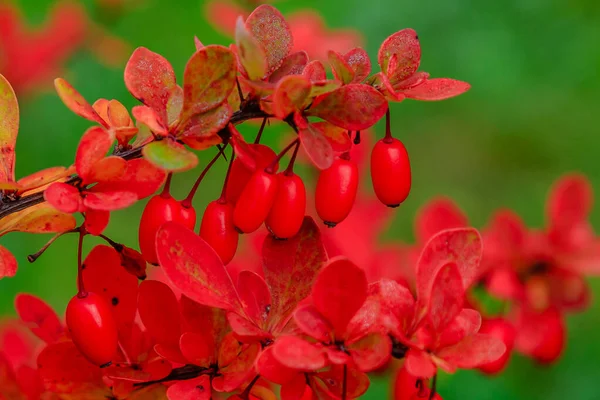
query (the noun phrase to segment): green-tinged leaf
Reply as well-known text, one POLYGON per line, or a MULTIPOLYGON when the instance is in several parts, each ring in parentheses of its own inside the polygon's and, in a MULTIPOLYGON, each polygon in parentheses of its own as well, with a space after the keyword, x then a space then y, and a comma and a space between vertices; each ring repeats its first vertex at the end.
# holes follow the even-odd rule
POLYGON ((331 92, 339 88, 343 84, 339 81, 333 80, 322 80, 320 81, 314 81, 312 84, 310 96, 312 98, 326 94, 331 92))
POLYGON ((163 124, 158 115, 153 109, 147 106, 140 105, 132 108, 132 114, 138 123, 142 123, 147 127, 156 135, 163 136, 167 136, 168 132, 167 128, 163 124))
MULTIPOLYGON (((233 112, 230 106, 225 102, 218 107, 201 114, 196 115, 190 118, 184 127, 179 130, 183 133, 178 134, 178 138, 185 139, 190 138, 208 138, 214 136, 228 124, 233 112)), ((219 137, 219 142, 221 141, 219 137)))
POLYGON ((303 147, 310 159, 316 167, 322 170, 329 168, 332 164, 334 160, 334 152, 331 144, 323 134, 319 130, 314 128, 311 123, 305 128, 299 130, 299 137, 303 147))
POLYGON ((156 141, 145 146, 142 151, 143 154, 146 159, 163 170, 173 172, 180 172, 194 168, 198 162, 197 156, 193 153, 185 149, 185 147, 171 140, 156 141))
POLYGON ((315 105, 310 109, 305 112, 309 115, 317 116, 338 126, 348 130, 364 130, 375 124, 386 112, 388 108, 388 104, 385 98, 381 93, 371 86, 362 84, 348 84, 315 100, 315 105))
POLYGON ((238 57, 241 64, 244 68, 249 79, 254 80, 262 79, 267 74, 267 62, 265 52, 260 43, 248 32, 242 16, 239 16, 236 23, 235 36, 238 57))
POLYGON ((406 97, 417 100, 428 101, 436 101, 443 100, 457 96, 469 90, 470 88, 470 84, 457 80, 445 78, 436 78, 434 79, 430 79, 419 85, 403 92, 406 97))
POLYGON ((292 75, 282 78, 277 85, 272 100, 272 108, 274 113, 277 118, 284 119, 293 112, 302 110, 304 107, 311 90, 311 82, 305 77, 301 75, 292 75))
POLYGON ((173 92, 177 90, 175 74, 171 65, 164 57, 143 47, 139 47, 134 52, 127 63, 124 74, 125 83, 131 94, 144 104, 153 109, 157 114, 164 126, 168 125, 167 106, 169 100, 173 92))
POLYGON ((311 124, 313 128, 319 131, 330 143, 332 148, 335 153, 342 153, 350 150, 352 146, 352 141, 349 135, 348 136, 348 131, 344 129, 325 121, 324 121, 311 124))
POLYGON ((412 29, 408 28, 395 33, 387 38, 382 44, 378 53, 378 62, 382 71, 389 79, 393 83, 406 79, 417 71, 420 63, 421 51, 419 40, 416 32, 412 29))
POLYGON ((4 277, 11 277, 15 275, 17 270, 17 261, 10 251, 9 251, 4 247, 0 245, 0 279, 4 277))
POLYGON ((17 231, 33 233, 52 233, 63 232, 74 228, 76 224, 75 218, 70 214, 63 213, 53 208, 50 204, 42 203, 19 212, 11 214, 3 218, 0 222, 0 236, 12 231, 17 231))
POLYGON ((368 53, 364 49, 360 48, 354 48, 344 55, 344 59, 348 66, 353 70, 354 76, 353 82, 360 83, 366 79, 371 72, 371 62, 368 53))
POLYGON ((4 76, 0 75, 0 170, 0 182, 7 181, 14 182, 15 148, 19 125, 19 108, 16 96, 11 86, 4 76))
POLYGON ((181 121, 185 121, 193 116, 215 108, 225 101, 235 86, 237 69, 234 54, 224 46, 211 45, 203 48, 195 53, 187 63, 184 73, 184 96, 181 121))
POLYGON ((290 52, 293 46, 293 38, 289 27, 282 14, 276 9, 269 5, 261 5, 252 12, 246 21, 246 25, 251 35, 261 44, 265 51, 268 64, 268 68, 269 72, 274 70, 280 66, 283 60, 290 52))
POLYGON ((75 88, 62 78, 56 78, 54 81, 55 88, 59 96, 65 105, 75 114, 84 118, 98 123, 108 129, 108 124, 85 99, 75 88))
POLYGON ((328 51, 328 59, 332 69, 335 78, 340 81, 344 84, 348 84, 352 82, 355 74, 351 66, 347 63, 342 55, 332 50, 328 51))
POLYGON ((271 235, 267 236, 264 242, 262 251, 264 276, 271 293, 272 305, 269 322, 271 328, 282 329, 288 317, 294 310, 300 301, 310 294, 314 279, 327 257, 319 229, 311 217, 305 217, 303 224, 297 235, 285 241, 277 240, 271 235))

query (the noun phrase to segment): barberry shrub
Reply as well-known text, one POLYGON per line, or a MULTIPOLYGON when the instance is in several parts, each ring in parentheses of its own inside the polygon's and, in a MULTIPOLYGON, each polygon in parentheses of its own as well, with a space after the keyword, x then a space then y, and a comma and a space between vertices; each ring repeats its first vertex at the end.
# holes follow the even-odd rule
MULTIPOLYGON (((263 4, 247 15, 225 21, 236 41, 228 47, 202 44, 198 39, 178 85, 170 61, 146 48, 135 49, 124 70, 126 88, 141 104, 129 110, 118 100, 99 99, 91 104, 62 77, 54 81, 58 96, 72 112, 94 124, 82 135, 71 166, 49 168, 16 180, 14 168, 20 109, 9 81, 0 74, 0 236, 13 231, 56 234, 45 247, 28 258, 33 263, 56 240, 66 234, 78 235, 77 287, 63 319, 41 299, 28 294, 18 294, 14 305, 20 318, 0 324, 0 342, 15 344, 0 349, 0 397, 12 399, 277 399, 354 399, 368 391, 371 373, 393 373, 395 399, 442 399, 437 390, 437 373, 476 368, 491 375, 502 371, 515 349, 545 364, 557 360, 565 343, 563 311, 584 308, 589 298, 583 275, 598 271, 600 244, 586 220, 591 207, 591 189, 582 176, 568 176, 558 183, 548 203, 549 228, 530 232, 514 214, 502 211, 480 235, 451 201, 442 199, 425 206, 416 219, 417 244, 380 248, 375 241, 387 215, 409 196, 412 178, 408 151, 402 142, 391 135, 389 102, 445 100, 468 91, 468 83, 418 72, 421 50, 416 32, 407 28, 391 35, 382 44, 377 55, 378 72, 372 72, 371 57, 361 48, 325 51, 326 56, 311 60, 307 51, 294 45, 293 29, 277 9, 263 4), (149 197, 139 223, 139 244, 124 245, 104 235, 111 213, 149 197), (228 164, 220 196, 198 213, 192 202, 205 176, 222 158, 228 164), (178 201, 170 194, 177 173, 194 169, 208 152, 210 158, 186 197, 178 201), (295 135, 279 150, 259 143, 269 122, 286 124, 295 135), (307 185, 294 170, 296 162, 306 162, 319 173, 315 185, 307 185), (385 117, 387 134, 372 149, 360 150, 373 142, 369 128, 385 117), (255 139, 248 141, 235 126, 255 119, 261 123, 255 139), (375 198, 367 198, 358 188, 369 163, 375 198), (502 312, 492 313, 481 298, 494 295, 508 302, 502 312), (83 242, 92 235, 104 241, 84 257, 83 242), (245 247, 238 246, 241 238, 249 238, 245 247)), ((16 275, 18 259, 0 245, 0 278, 16 275)))

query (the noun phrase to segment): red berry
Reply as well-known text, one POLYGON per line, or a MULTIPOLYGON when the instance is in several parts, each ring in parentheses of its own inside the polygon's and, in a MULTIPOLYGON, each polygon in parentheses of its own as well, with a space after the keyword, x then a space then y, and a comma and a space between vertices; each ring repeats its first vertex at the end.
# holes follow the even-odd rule
MULTIPOLYGON (((234 159, 232 164, 229 178, 226 187, 226 198, 230 203, 235 205, 244 188, 252 176, 254 171, 249 169, 241 162, 239 158, 234 159)), ((249 146, 256 152, 256 169, 261 170, 267 167, 276 157, 275 152, 268 146, 260 144, 250 144, 249 146)), ((274 169, 277 170, 277 164, 274 169)))
POLYGON ((277 175, 278 179, 278 187, 274 202, 266 221, 266 225, 273 235, 280 239, 285 239, 293 237, 300 229, 304 219, 306 207, 306 190, 302 180, 297 174, 284 172, 277 175))
POLYGON ((397 207, 408 197, 411 187, 411 171, 408 153, 404 145, 400 140, 393 138, 384 138, 376 143, 371 154, 371 174, 373 186, 376 195, 380 201, 389 207, 397 207))
POLYGON ((236 230, 233 223, 233 214, 234 208, 230 203, 217 200, 210 202, 204 213, 201 223, 199 234, 216 252, 220 257, 225 266, 232 260, 237 250, 239 234, 236 230))
POLYGON ((277 190, 277 175, 267 172, 263 168, 255 172, 245 187, 234 208, 233 221, 237 230, 243 233, 250 233, 256 231, 266 219, 272 206, 277 190))
POLYGON ((196 220, 196 213, 193 207, 183 207, 180 203, 171 196, 157 195, 150 199, 143 212, 140 223, 139 232, 139 240, 140 250, 146 261, 152 264, 158 263, 155 247, 155 239, 158 229, 166 222, 171 221, 175 221, 180 223, 191 229, 194 228, 196 220))
POLYGON ((355 162, 341 158, 336 160, 328 169, 321 171, 318 180, 315 193, 316 209, 319 216, 328 226, 333 227, 345 219, 349 214, 354 204, 358 187, 358 169, 355 162))
POLYGON ((116 324, 110 306, 100 295, 89 292, 84 297, 74 296, 70 301, 67 307, 66 314, 66 323, 74 343, 83 355, 92 363, 99 366, 108 366, 112 361, 117 349, 118 341, 118 336, 116 324))
POLYGON ((497 360, 493 362, 481 365, 478 368, 483 372, 487 374, 496 374, 504 370, 510 358, 512 350, 514 346, 516 335, 516 331, 513 325, 503 318, 492 318, 483 320, 479 333, 491 335, 501 340, 506 345, 506 352, 497 360))

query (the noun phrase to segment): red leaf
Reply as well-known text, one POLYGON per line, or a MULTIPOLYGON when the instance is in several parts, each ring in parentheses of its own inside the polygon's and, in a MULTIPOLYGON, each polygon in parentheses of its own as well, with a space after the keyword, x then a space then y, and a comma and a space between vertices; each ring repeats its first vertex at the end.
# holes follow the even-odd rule
POLYGON ((167 121, 162 121, 158 113, 152 108, 142 105, 133 107, 132 112, 133 115, 138 122, 143 124, 147 126, 152 132, 160 136, 168 136, 168 128, 164 125, 167 121))
POLYGON ((78 173, 85 183, 92 183, 89 180, 93 175, 96 163, 103 159, 110 148, 114 139, 109 132, 100 127, 92 127, 85 132, 80 141, 77 150, 75 158, 75 166, 78 173))
POLYGON ((102 370, 95 365, 88 362, 71 341, 63 341, 45 347, 39 355, 37 361, 38 369, 46 390, 57 395, 63 395, 67 398, 74 399, 97 399, 110 398, 112 394, 109 388, 104 383, 102 379, 102 370))
POLYGON ((103 297, 107 303, 111 305, 114 317, 120 332, 127 335, 130 330, 135 317, 137 308, 138 286, 138 281, 136 277, 128 273, 121 265, 121 260, 119 254, 111 247, 101 245, 93 248, 83 262, 84 267, 83 276, 86 289, 103 297))
POLYGON ((553 185, 547 204, 547 216, 550 226, 557 231, 562 230, 569 230, 581 223, 586 221, 592 208, 593 198, 593 192, 589 180, 583 175, 572 174, 564 176, 553 185))
POLYGON ((332 148, 335 153, 343 153, 349 151, 352 147, 352 141, 349 134, 347 130, 336 126, 325 121, 309 124, 313 128, 319 131, 330 143, 332 148))
POLYGON ((419 67, 421 55, 421 50, 417 34, 413 29, 404 29, 388 37, 382 44, 379 50, 378 57, 378 62, 382 70, 387 76, 392 83, 406 79, 415 73, 419 67), (393 56, 395 60, 391 62, 393 56))
POLYGON ((93 235, 100 235, 105 229, 109 223, 110 215, 109 211, 89 210, 85 212, 85 218, 84 225, 87 232, 93 235))
POLYGON ((181 325, 179 308, 179 304, 175 295, 169 286, 159 281, 152 281, 146 280, 140 284, 139 288, 138 303, 138 311, 142 322, 152 337, 155 339, 156 343, 170 347, 179 347, 179 342, 181 334, 181 325))
POLYGON ((467 308, 461 310, 454 320, 440 332, 438 338, 439 348, 450 346, 455 344, 462 340, 467 336, 473 335, 479 331, 481 324, 481 315, 478 311, 471 309, 465 309, 467 308))
POLYGON ((381 367, 390 360, 392 348, 392 344, 389 336, 379 333, 373 333, 364 337, 348 346, 348 350, 352 357, 354 363, 362 372, 367 372, 375 370, 381 367))
POLYGON ((0 279, 6 277, 11 277, 15 275, 18 267, 16 258, 12 255, 13 254, 4 247, 0 245, 0 279))
POLYGON ((56 209, 66 213, 74 213, 80 210, 82 206, 82 202, 81 195, 78 189, 65 183, 52 183, 44 192, 44 199, 56 209))
POLYGON ((104 182, 94 186, 94 190, 98 192, 107 192, 126 191, 135 193, 138 199, 142 199, 155 193, 162 185, 166 178, 166 173, 162 170, 143 158, 127 161, 127 168, 122 176, 118 179, 111 182, 104 182))
POLYGON ((184 97, 183 106, 180 119, 184 121, 195 115, 200 114, 217 107, 225 101, 236 84, 236 71, 235 58, 232 52, 224 46, 211 45, 203 48, 191 57, 186 66, 184 73, 184 97))
POLYGON ((429 311, 429 320, 435 332, 438 332, 445 328, 461 311, 464 299, 465 291, 457 265, 453 263, 449 263, 442 267, 437 274, 433 282, 430 298, 429 311))
POLYGON ((273 353, 274 346, 271 346, 264 349, 261 353, 256 363, 257 371, 260 375, 271 382, 281 385, 283 385, 291 381, 299 375, 305 383, 306 382, 303 374, 300 374, 298 370, 286 367, 277 360, 273 353))
POLYGON ((445 229, 460 228, 468 226, 468 222, 467 218, 457 205, 451 200, 447 198, 442 197, 431 200, 420 209, 416 218, 415 226, 415 230, 419 243, 425 244, 432 236, 445 229))
MULTIPOLYGON (((333 365, 314 375, 315 380, 320 381, 320 384, 313 386, 317 392, 321 392, 323 387, 327 387, 327 392, 321 398, 342 398, 344 373, 344 369, 342 365, 333 365)), ((348 399, 356 399, 364 395, 369 387, 369 377, 351 365, 348 364, 346 372, 346 395, 348 399)))
POLYGON ((230 363, 222 363, 219 359, 219 364, 221 376, 218 376, 213 379, 213 386, 215 390, 223 392, 229 392, 234 390, 243 384, 250 381, 256 374, 254 367, 255 362, 260 352, 260 343, 241 346, 237 345, 236 356, 230 363))
POLYGON ((271 309, 271 295, 268 287, 263 278, 259 275, 250 271, 242 271, 238 276, 237 287, 240 299, 244 310, 247 316, 253 321, 260 326, 264 326, 269 316, 271 309))
POLYGON ((126 208, 134 204, 138 199, 135 193, 127 191, 115 191, 113 192, 86 192, 83 200, 83 204, 90 209, 111 211, 126 208))
POLYGON ((469 90, 470 88, 470 84, 460 81, 447 78, 436 78, 434 79, 430 79, 415 87, 404 91, 404 95, 408 98, 425 101, 434 101, 443 100, 457 96, 469 90))
POLYGON ((229 129, 231 133, 231 137, 230 141, 235 153, 236 157, 248 170, 253 171, 257 168, 256 156, 257 155, 252 146, 247 143, 243 137, 239 132, 234 126, 230 124, 229 129))
POLYGON ((171 65, 164 57, 143 47, 139 47, 133 53, 126 65, 124 75, 125 83, 131 94, 144 104, 153 109, 156 113, 163 126, 167 126, 168 122, 167 113, 167 103, 172 94, 177 89, 175 74, 171 65))
POLYGON ((316 308, 331 324, 335 333, 335 338, 339 340, 345 338, 346 332, 350 321, 366 300, 367 296, 367 280, 364 271, 348 260, 344 258, 334 258, 327 263, 319 272, 316 278, 312 291, 313 302, 316 308))
MULTIPOLYGON (((197 303, 186 296, 182 295, 180 301, 183 326, 183 330, 187 332, 193 332, 205 336, 205 341, 213 343, 213 346, 220 342, 229 329, 225 311, 221 309, 210 307, 197 303)), ((217 350, 215 347, 215 360, 217 350)))
POLYGON ((308 304, 298 306, 294 313, 294 320, 299 329, 311 337, 321 342, 330 342, 332 339, 332 327, 328 321, 324 319, 324 318, 313 305, 308 304))
POLYGON ((157 232, 156 245, 159 262, 166 274, 176 287, 191 299, 205 305, 229 310, 240 311, 241 307, 240 300, 230 277, 217 253, 201 238, 192 231, 181 225, 174 222, 168 222, 157 232))
POLYGON ((311 83, 308 79, 301 75, 291 75, 283 78, 279 81, 276 87, 272 98, 273 102, 273 109, 274 113, 277 118, 284 119, 292 113, 303 109, 311 90, 311 83))
POLYGON ((308 342, 296 336, 283 336, 278 338, 273 346, 273 356, 286 367, 302 371, 315 371, 326 366, 327 362, 324 350, 317 345, 308 342))
POLYGON ((183 140, 188 140, 191 138, 214 138, 219 143, 221 142, 221 138, 216 134, 228 124, 233 113, 232 109, 226 101, 218 107, 201 114, 196 115, 190 118, 183 128, 180 129, 182 133, 177 136, 183 140))
POLYGON ((207 368, 216 360, 216 350, 214 340, 206 335, 192 332, 186 332, 181 336, 179 345, 183 356, 190 362, 196 365, 207 368))
POLYGON ((354 77, 353 82, 357 83, 361 83, 368 77, 371 72, 371 64, 368 53, 364 49, 360 48, 354 48, 344 55, 343 57, 348 66, 353 70, 354 77))
POLYGON ((91 121, 95 121, 106 128, 110 128, 108 124, 85 99, 82 95, 65 80, 61 78, 56 78, 54 81, 55 88, 59 96, 63 102, 71 111, 80 116, 91 121))
POLYGON ((320 231, 311 217, 305 217, 303 224, 299 232, 293 237, 285 241, 277 240, 270 235, 264 241, 262 251, 262 257, 264 277, 272 297, 271 318, 272 331, 276 331, 284 326, 299 302, 309 295, 316 275, 327 258, 325 249, 321 239, 320 231))
POLYGON ((374 300, 380 303, 381 307, 380 316, 382 325, 398 338, 403 338, 411 327, 415 309, 415 301, 411 292, 404 286, 395 281, 384 279, 369 285, 369 297, 368 301, 374 300))
POLYGON ((313 82, 319 81, 323 81, 327 79, 326 71, 324 66, 321 61, 317 60, 313 60, 307 64, 302 73, 305 76, 313 82))
POLYGON ((203 375, 196 378, 177 382, 167 389, 167 398, 170 400, 210 400, 212 392, 211 384, 209 375, 203 375))
POLYGON ((281 79, 287 76, 294 75, 300 75, 303 71, 308 62, 308 54, 304 51, 299 51, 289 55, 283 60, 281 65, 274 71, 273 71, 269 77, 269 82, 277 82, 281 79))
POLYGON ((262 329, 254 322, 234 312, 229 312, 227 315, 228 321, 231 328, 235 334, 236 338, 245 343, 250 343, 263 340, 264 339, 272 339, 272 335, 268 332, 262 329))
POLYGON ((315 100, 315 105, 310 109, 306 111, 307 114, 319 117, 345 129, 350 130, 363 130, 373 125, 386 113, 388 106, 386 99, 380 92, 371 86, 362 84, 349 84, 330 92, 315 100))
POLYGON ((477 334, 467 337, 456 345, 442 349, 436 355, 448 363, 459 368, 463 368, 467 369, 472 368, 498 360, 506 352, 506 346, 501 340, 491 335, 477 334))
POLYGON ((101 159, 93 165, 93 169, 86 179, 90 182, 109 182, 121 178, 125 173, 127 166, 127 161, 119 156, 110 156, 101 159))
POLYGON ((434 376, 436 372, 437 368, 433 363, 429 355, 422 350, 414 349, 410 349, 406 356, 405 367, 410 374, 416 377, 423 378, 430 378, 434 376))
POLYGON ((325 134, 311 124, 310 124, 305 128, 300 128, 298 135, 303 147, 310 159, 316 167, 322 170, 329 168, 332 164, 334 160, 334 156, 332 144, 330 142, 326 137, 325 134))
POLYGON ((482 248, 481 238, 477 230, 470 228, 459 228, 440 232, 431 238, 422 251, 417 265, 416 278, 416 287, 419 313, 418 320, 424 316, 424 312, 429 304, 434 280, 439 270, 449 263, 455 263, 462 278, 463 288, 469 288, 479 271, 478 271, 482 248))
POLYGON ((250 33, 245 25, 243 17, 240 15, 236 21, 235 34, 235 39, 238 57, 240 63, 243 67, 247 75, 250 80, 261 80, 267 73, 268 66, 265 51, 261 45, 250 33))
POLYGON ((63 336, 63 327, 57 315, 51 307, 42 300, 30 294, 18 294, 15 299, 15 307, 18 314, 21 319, 37 337, 49 344, 56 342, 63 336))
POLYGON ((355 73, 351 66, 348 64, 342 55, 332 50, 329 50, 328 55, 329 62, 332 68, 333 74, 336 79, 340 81, 344 84, 348 84, 354 81, 355 73))
POLYGON ((255 9, 246 20, 246 26, 251 34, 261 45, 265 51, 268 67, 268 72, 271 72, 280 66, 283 60, 291 51, 293 44, 293 38, 289 27, 282 14, 272 6, 263 4, 255 9))
POLYGON ((19 125, 19 108, 16 96, 10 84, 6 78, 0 74, 0 153, 2 156, 0 159, 0 182, 14 182, 15 178, 14 174, 15 160, 15 148, 19 125))

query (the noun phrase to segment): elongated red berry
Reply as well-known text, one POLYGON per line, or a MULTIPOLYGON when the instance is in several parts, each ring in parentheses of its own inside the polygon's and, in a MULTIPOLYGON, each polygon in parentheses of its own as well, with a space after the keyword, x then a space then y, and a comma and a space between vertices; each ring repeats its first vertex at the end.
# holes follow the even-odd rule
POLYGON ((515 327, 508 321, 502 318, 492 318, 483 320, 479 333, 493 336, 501 340, 506 345, 506 352, 497 360, 487 364, 480 365, 478 368, 483 372, 487 374, 496 374, 504 370, 511 356, 512 350, 514 346, 516 335, 515 327))
POLYGON ((408 153, 405 147, 401 141, 392 137, 386 137, 376 143, 372 150, 371 159, 371 174, 373 186, 376 195, 381 202, 389 207, 397 207, 408 197, 411 187, 411 168, 408 153))
POLYGON ((315 194, 316 208, 318 215, 328 227, 333 227, 344 220, 349 214, 354 204, 358 187, 358 169, 355 163, 347 159, 339 158, 326 170, 321 171, 317 182, 315 194))
POLYGON ((557 310, 551 308, 543 312, 538 323, 543 324, 545 333, 540 339, 540 341, 531 354, 536 361, 545 364, 550 364, 556 361, 561 355, 565 347, 565 329, 563 317, 557 310))
POLYGON ((68 304, 66 312, 66 323, 71 335, 73 342, 83 355, 92 363, 99 366, 108 366, 112 361, 117 349, 118 341, 118 336, 116 324, 110 307, 106 301, 99 295, 89 291, 85 296, 81 297, 77 296, 73 297, 68 304))
POLYGON ((199 234, 216 252, 220 257, 225 266, 232 260, 237 250, 239 235, 233 223, 233 216, 234 208, 230 203, 217 200, 210 202, 205 210, 201 223, 199 234))
POLYGON ((300 229, 304 219, 306 208, 306 191, 305 186, 301 178, 292 172, 282 172, 277 175, 278 181, 277 193, 269 214, 266 221, 266 226, 274 236, 280 239, 285 239, 293 237, 300 229))
POLYGON ((246 185, 239 198, 234 208, 233 221, 236 228, 239 232, 246 233, 250 233, 256 231, 266 219, 270 211, 277 192, 277 175, 261 169, 256 171, 246 185))
POLYGON ((165 222, 172 221, 176 221, 191 229, 194 228, 196 220, 196 213, 193 207, 183 207, 179 202, 169 195, 156 195, 150 199, 145 208, 140 221, 139 234, 139 240, 140 250, 147 262, 154 264, 158 263, 155 247, 155 239, 157 231, 165 222))
MULTIPOLYGON (((234 159, 232 164, 229 178, 226 187, 226 199, 232 204, 236 203, 243 190, 255 171, 249 169, 241 162, 239 158, 234 159)), ((267 167, 276 157, 275 152, 268 146, 260 144, 250 144, 249 146, 256 152, 256 170, 261 170, 267 167)), ((274 169, 277 170, 277 164, 274 169)))

